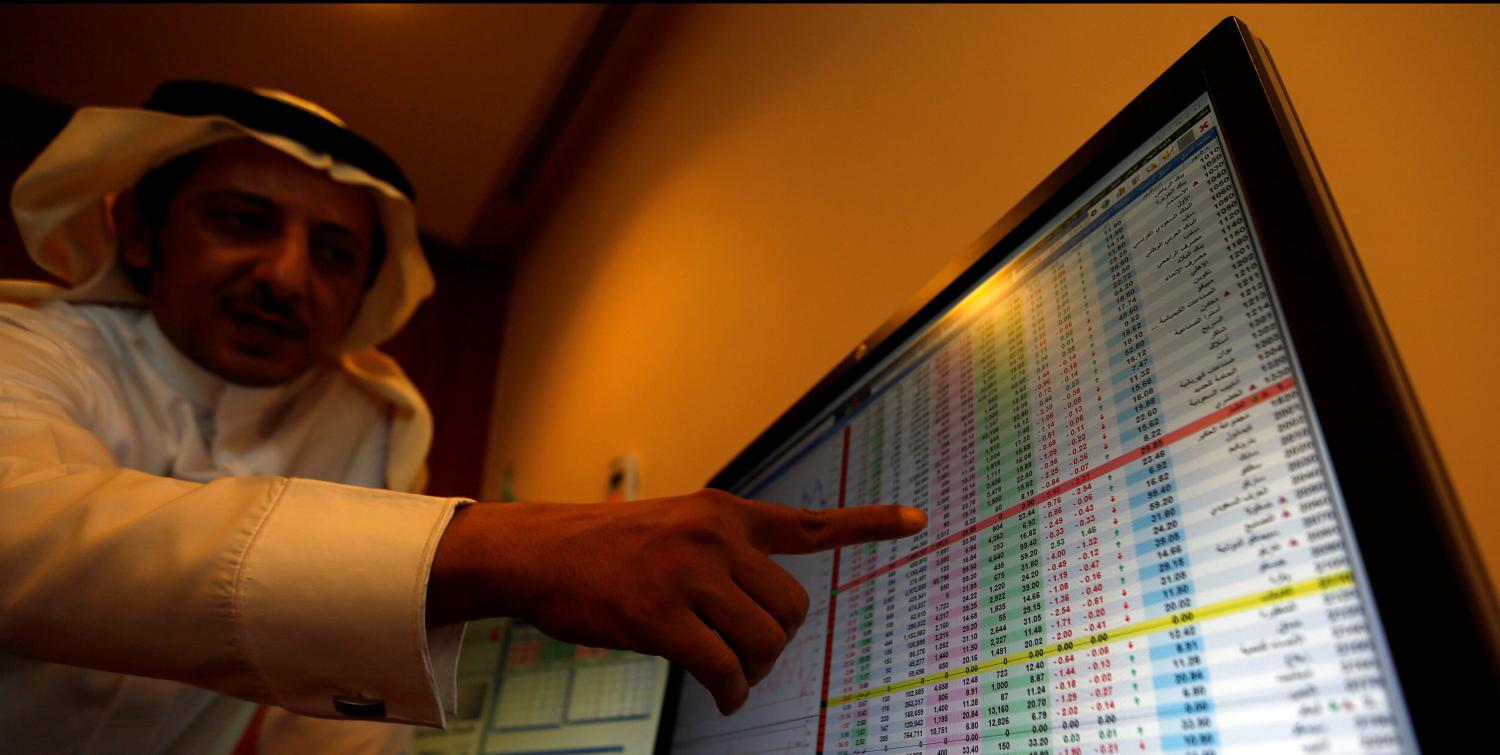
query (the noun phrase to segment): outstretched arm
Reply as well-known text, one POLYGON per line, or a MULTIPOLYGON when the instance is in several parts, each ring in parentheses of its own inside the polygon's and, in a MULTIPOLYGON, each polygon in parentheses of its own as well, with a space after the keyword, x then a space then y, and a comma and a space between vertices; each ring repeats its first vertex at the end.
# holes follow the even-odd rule
POLYGON ((663 656, 688 670, 713 693, 721 711, 727 714, 744 704, 749 688, 764 678, 807 614, 809 597, 798 581, 768 557, 772 554, 807 553, 842 546, 915 534, 926 525, 922 511, 896 505, 813 511, 742 499, 712 489, 688 495, 623 504, 471 504, 458 509, 439 543, 430 577, 427 610, 433 626, 496 615, 520 617, 560 640, 663 656))

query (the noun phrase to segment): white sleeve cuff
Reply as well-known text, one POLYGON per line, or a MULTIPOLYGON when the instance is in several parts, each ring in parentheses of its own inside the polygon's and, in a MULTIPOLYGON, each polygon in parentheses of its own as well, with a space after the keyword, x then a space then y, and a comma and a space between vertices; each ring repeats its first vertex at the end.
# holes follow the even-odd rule
POLYGON ((463 625, 427 631, 425 603, 430 569, 436 549, 459 499, 429 497, 302 479, 289 480, 250 542, 236 580, 235 619, 244 654, 275 702, 294 712, 319 717, 347 717, 335 707, 335 697, 382 702, 384 711, 368 714, 370 719, 439 726, 455 707, 454 678, 463 625))

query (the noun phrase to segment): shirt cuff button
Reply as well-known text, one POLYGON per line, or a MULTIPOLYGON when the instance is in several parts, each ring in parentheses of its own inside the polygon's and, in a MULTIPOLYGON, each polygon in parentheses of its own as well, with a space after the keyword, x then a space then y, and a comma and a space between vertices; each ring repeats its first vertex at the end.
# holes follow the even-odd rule
POLYGON ((374 699, 357 696, 352 697, 336 696, 331 699, 337 712, 350 717, 371 718, 377 718, 386 716, 386 707, 383 700, 374 699))

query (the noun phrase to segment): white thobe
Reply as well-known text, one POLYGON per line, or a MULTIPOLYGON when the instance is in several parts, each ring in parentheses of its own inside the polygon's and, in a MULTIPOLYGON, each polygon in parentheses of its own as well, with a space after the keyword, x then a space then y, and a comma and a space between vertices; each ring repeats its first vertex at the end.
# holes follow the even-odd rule
POLYGON ((32 307, 0 303, 0 741, 7 752, 215 752, 232 748, 257 701, 309 716, 340 717, 332 699, 340 696, 384 700, 387 721, 439 725, 453 706, 453 677, 461 626, 429 630, 425 622, 426 584, 432 556, 458 500, 379 490, 385 483, 391 408, 335 365, 319 367, 288 386, 257 389, 230 384, 199 367, 174 348, 145 309, 54 302, 32 307))

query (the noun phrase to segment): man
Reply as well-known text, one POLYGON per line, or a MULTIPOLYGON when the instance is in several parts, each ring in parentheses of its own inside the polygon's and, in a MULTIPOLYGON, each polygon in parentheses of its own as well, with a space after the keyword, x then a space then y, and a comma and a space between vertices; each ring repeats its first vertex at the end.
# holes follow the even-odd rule
POLYGON ((16 281, 1 284, 0 353, 0 742, 19 751, 214 752, 234 746, 255 701, 313 717, 439 725, 454 703, 453 673, 463 620, 514 615, 563 640, 663 655, 695 674, 727 713, 741 705, 806 616, 807 594, 768 554, 802 552, 918 532, 925 520, 920 511, 887 505, 815 514, 709 492, 626 505, 485 504, 418 495, 431 424, 420 397, 393 362, 372 347, 396 332, 433 285, 417 242, 411 186, 392 161, 321 108, 286 94, 180 81, 160 87, 143 110, 83 108, 15 186, 13 207, 29 253, 71 287, 16 281))

